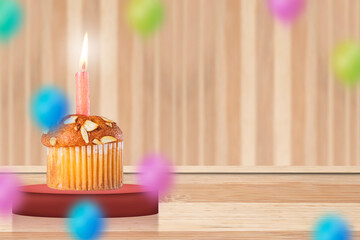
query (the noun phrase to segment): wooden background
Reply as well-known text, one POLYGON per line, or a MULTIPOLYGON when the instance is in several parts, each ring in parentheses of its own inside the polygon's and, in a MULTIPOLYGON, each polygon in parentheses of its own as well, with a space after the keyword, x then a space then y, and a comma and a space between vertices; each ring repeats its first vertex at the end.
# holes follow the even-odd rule
POLYGON ((360 40, 360 0, 337 0, 309 1, 303 16, 291 27, 275 21, 268 12, 265 0, 166 0, 166 21, 160 32, 154 36, 147 39, 138 38, 128 27, 124 19, 124 7, 127 1, 105 0, 36 0, 21 0, 25 13, 25 20, 22 30, 13 41, 0 47, 0 127, 0 165, 45 166, 44 150, 40 143, 40 133, 32 124, 29 113, 29 100, 33 92, 45 83, 54 83, 65 89, 73 101, 75 94, 74 74, 78 70, 81 47, 84 33, 89 32, 89 69, 91 81, 91 114, 101 114, 118 122, 125 135, 125 164, 134 166, 145 153, 160 152, 169 156, 177 166, 253 166, 289 166, 294 169, 298 166, 339 166, 360 165, 360 90, 346 88, 335 80, 329 65, 331 51, 338 42, 348 39, 360 40))

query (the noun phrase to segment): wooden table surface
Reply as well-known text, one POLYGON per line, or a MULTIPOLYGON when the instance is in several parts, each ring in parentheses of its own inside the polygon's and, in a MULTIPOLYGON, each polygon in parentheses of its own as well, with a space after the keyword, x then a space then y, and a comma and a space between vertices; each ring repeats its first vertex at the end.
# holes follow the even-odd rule
MULTIPOLYGON (((315 221, 324 213, 335 212, 342 214, 351 224, 355 237, 360 237, 360 175, 356 174, 216 174, 180 174, 176 176, 177 183, 171 194, 162 200, 158 215, 142 217, 107 219, 107 230, 101 239, 245 239, 297 239, 311 239, 311 230, 315 221)), ((65 219, 42 218, 19 216, 13 216, 8 219, 0 219, 0 239, 71 239, 66 230, 65 219)), ((22 174, 25 184, 45 183, 45 174, 22 174)), ((124 179, 128 183, 134 183, 134 175, 126 174, 124 179)))

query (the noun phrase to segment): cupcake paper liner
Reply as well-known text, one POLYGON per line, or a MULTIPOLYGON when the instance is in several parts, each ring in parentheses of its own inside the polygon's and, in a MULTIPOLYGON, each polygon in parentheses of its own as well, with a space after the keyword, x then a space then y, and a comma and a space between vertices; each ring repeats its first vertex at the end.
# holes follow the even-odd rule
POLYGON ((117 141, 117 142, 98 145, 71 147, 47 147, 47 185, 51 188, 65 190, 109 190, 121 188, 123 181, 123 164, 122 159, 123 141, 117 141))

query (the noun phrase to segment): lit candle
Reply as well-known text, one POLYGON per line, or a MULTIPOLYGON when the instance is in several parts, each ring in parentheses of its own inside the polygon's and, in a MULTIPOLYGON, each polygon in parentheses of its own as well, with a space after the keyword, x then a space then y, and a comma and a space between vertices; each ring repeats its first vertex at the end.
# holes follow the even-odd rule
POLYGON ((81 70, 75 74, 76 80, 76 113, 79 114, 86 115, 90 115, 90 103, 89 82, 89 75, 88 71, 86 71, 87 66, 88 44, 88 37, 87 32, 84 37, 83 46, 81 55, 80 60, 80 68, 81 70))

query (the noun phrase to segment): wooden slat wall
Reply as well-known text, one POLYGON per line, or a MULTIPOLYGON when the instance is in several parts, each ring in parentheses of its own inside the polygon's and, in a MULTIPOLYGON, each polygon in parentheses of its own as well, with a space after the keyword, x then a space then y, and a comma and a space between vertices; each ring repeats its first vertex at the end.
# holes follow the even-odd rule
POLYGON ((287 166, 360 165, 360 89, 347 89, 336 81, 329 65, 330 54, 335 44, 344 39, 360 39, 360 0, 341 0, 307 1, 306 11, 291 28, 274 20, 269 13, 265 0, 166 0, 166 22, 159 33, 147 39, 138 38, 128 28, 124 18, 125 1, 109 0, 36 0, 21 0, 25 10, 25 24, 20 34, 10 43, 0 46, 0 125, 2 129, 0 139, 0 165, 45 165, 44 149, 40 145, 40 132, 32 125, 29 113, 29 98, 37 88, 46 83, 54 83, 65 89, 73 101, 75 93, 74 75, 77 70, 83 35, 86 30, 89 34, 89 68, 91 79, 91 110, 93 114, 101 114, 117 121, 125 133, 125 165, 135 165, 143 154, 156 151, 168 155, 176 165, 267 166, 287 166))

